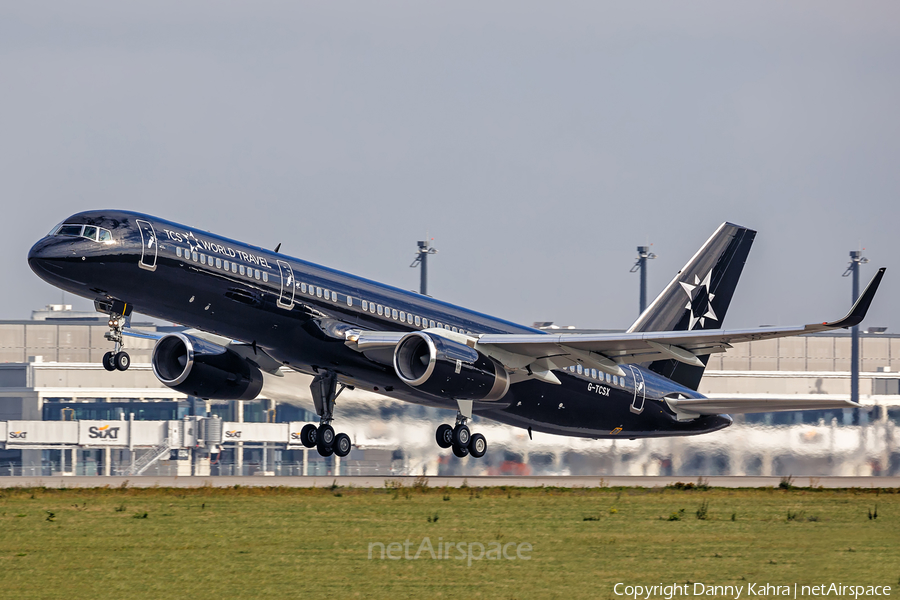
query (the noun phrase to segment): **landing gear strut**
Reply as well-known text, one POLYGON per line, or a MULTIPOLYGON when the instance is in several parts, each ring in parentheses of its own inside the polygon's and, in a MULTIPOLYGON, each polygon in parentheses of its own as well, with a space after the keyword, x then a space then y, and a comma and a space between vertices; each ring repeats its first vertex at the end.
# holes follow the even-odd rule
POLYGON ((470 455, 477 459, 483 457, 487 449, 486 439, 480 432, 472 435, 466 423, 471 416, 472 401, 458 401, 459 407, 454 427, 447 424, 442 424, 437 428, 436 435, 437 444, 442 448, 451 448, 454 455, 461 458, 470 455))
POLYGON ((108 325, 110 329, 103 337, 116 345, 114 351, 105 353, 102 359, 103 367, 108 371, 126 371, 130 365, 130 356, 124 350, 124 339, 122 331, 126 324, 127 316, 130 312, 130 307, 123 302, 114 301, 101 307, 100 303, 95 303, 98 309, 109 314, 108 325))
POLYGON ((320 424, 317 428, 314 424, 306 424, 301 431, 301 443, 308 448, 315 447, 320 455, 326 457, 334 454, 340 457, 346 457, 350 452, 352 444, 349 436, 344 433, 336 433, 331 425, 333 421, 333 414, 336 397, 349 386, 341 384, 339 390, 336 373, 326 370, 319 373, 315 376, 310 386, 317 414, 320 418, 320 424))

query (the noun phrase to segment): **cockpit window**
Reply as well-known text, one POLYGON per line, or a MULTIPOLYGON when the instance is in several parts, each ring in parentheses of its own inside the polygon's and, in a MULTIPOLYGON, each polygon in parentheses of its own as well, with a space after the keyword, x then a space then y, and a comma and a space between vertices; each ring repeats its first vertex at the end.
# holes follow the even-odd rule
POLYGON ((81 236, 83 229, 83 225, 73 225, 65 224, 60 226, 55 235, 81 236))
POLYGON ((54 235, 61 235, 81 237, 94 241, 107 242, 111 242, 113 238, 110 231, 104 228, 88 225, 66 224, 62 224, 55 229, 54 235))

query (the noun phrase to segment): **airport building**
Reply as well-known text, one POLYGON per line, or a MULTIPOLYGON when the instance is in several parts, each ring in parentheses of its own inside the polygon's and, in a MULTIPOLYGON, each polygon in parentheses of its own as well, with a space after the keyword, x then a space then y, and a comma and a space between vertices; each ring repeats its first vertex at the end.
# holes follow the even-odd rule
MULTIPOLYGON (((208 401, 183 395, 160 384, 149 366, 153 340, 127 339, 133 365, 127 371, 106 372, 100 357, 111 349, 105 315, 73 312, 68 305, 54 305, 33 313, 32 319, 0 322, 0 475, 170 475, 437 474, 718 475, 900 475, 900 337, 877 330, 861 334, 860 409, 738 415, 732 428, 704 436, 639 440, 586 440, 537 434, 530 440, 524 431, 482 420, 477 425, 493 445, 487 457, 479 461, 455 458, 440 450, 434 442, 434 427, 448 419, 451 413, 402 403, 360 390, 345 390, 338 402, 339 427, 350 435, 355 447, 346 458, 323 457, 298 445, 296 435, 303 423, 315 422, 308 376, 288 371, 282 379, 268 376, 261 397, 251 401, 208 401)), ((842 332, 743 344, 711 358, 700 389, 705 395, 773 397, 788 395, 850 397, 850 335, 842 332)), ((132 327, 149 331, 170 331, 175 328, 135 322, 132 327)))

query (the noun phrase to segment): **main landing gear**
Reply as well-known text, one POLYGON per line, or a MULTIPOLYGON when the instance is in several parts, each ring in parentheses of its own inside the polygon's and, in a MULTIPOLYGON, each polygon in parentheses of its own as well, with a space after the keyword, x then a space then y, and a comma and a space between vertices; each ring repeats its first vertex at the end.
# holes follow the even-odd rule
POLYGON ((485 455, 487 448, 487 442, 485 437, 479 433, 472 434, 466 423, 471 416, 472 401, 458 401, 460 408, 457 414, 455 426, 447 424, 441 424, 436 431, 436 442, 442 448, 451 448, 454 455, 460 458, 470 455, 475 458, 480 458, 485 455))
POLYGON ((105 353, 102 359, 102 364, 107 371, 126 371, 130 365, 130 356, 124 350, 124 340, 122 332, 126 320, 124 316, 120 314, 110 313, 108 324, 110 329, 104 336, 106 339, 115 343, 115 351, 105 353))
POLYGON ((322 371, 315 376, 310 387, 317 413, 321 419, 318 427, 312 424, 305 425, 301 431, 301 443, 308 448, 315 447, 320 455, 324 457, 335 455, 342 457, 347 456, 350 452, 352 444, 349 436, 344 433, 336 433, 331 425, 333 421, 333 411, 336 398, 347 386, 342 385, 337 390, 337 375, 330 371, 322 371))

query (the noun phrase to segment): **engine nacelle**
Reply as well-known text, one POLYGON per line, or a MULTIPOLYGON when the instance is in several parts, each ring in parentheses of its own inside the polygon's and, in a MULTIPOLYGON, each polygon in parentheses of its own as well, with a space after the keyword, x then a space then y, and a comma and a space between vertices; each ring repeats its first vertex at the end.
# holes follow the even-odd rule
POLYGON ((206 399, 235 400, 251 400, 257 397, 263 386, 262 372, 257 366, 225 347, 180 333, 171 333, 159 339, 154 348, 151 360, 153 372, 162 383, 171 388, 186 394, 206 399))
POLYGON ((419 331, 410 333, 401 339, 394 350, 393 365, 397 376, 407 384, 425 393, 445 399, 490 401, 501 399, 507 392, 510 386, 508 375, 502 364, 466 345, 434 334, 419 331))

